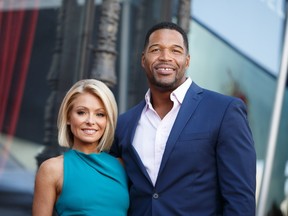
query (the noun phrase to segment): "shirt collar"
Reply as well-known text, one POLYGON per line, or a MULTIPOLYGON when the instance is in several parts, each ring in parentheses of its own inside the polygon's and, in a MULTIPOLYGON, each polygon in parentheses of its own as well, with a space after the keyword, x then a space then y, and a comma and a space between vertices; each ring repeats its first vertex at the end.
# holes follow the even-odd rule
POLYGON ((176 89, 172 92, 170 96, 171 100, 173 100, 172 97, 176 98, 179 102, 181 105, 183 101, 187 91, 188 91, 189 88, 192 82, 191 78, 189 77, 187 77, 187 78, 183 84, 182 84, 176 89))

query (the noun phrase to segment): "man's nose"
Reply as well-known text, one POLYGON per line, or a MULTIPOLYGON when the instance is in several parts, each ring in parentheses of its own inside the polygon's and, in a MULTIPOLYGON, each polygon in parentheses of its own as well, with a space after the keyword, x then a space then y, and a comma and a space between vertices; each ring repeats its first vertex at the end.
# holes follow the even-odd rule
POLYGON ((171 60, 171 54, 169 50, 167 49, 163 49, 160 54, 159 58, 162 60, 171 60))

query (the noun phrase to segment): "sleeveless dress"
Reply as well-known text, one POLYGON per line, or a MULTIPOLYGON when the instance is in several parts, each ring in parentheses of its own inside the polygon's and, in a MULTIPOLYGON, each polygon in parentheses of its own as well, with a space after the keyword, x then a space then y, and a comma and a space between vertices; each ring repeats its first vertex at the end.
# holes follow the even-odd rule
POLYGON ((77 215, 94 216, 126 216, 129 206, 129 197, 126 172, 118 160, 107 153, 103 152, 96 154, 87 154, 74 150, 70 150, 64 153, 64 170, 62 191, 55 205, 55 209, 59 216, 77 215))

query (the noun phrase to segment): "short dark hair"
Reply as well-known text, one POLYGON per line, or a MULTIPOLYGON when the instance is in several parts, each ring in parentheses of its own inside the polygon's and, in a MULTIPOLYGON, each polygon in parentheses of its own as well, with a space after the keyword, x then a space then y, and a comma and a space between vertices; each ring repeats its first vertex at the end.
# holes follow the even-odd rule
POLYGON ((189 44, 187 35, 185 31, 178 25, 172 22, 161 22, 151 27, 147 32, 145 38, 144 45, 144 49, 146 48, 149 42, 149 38, 151 34, 157 30, 164 29, 176 30, 177 31, 181 34, 183 38, 184 44, 187 50, 188 53, 189 51, 189 44))

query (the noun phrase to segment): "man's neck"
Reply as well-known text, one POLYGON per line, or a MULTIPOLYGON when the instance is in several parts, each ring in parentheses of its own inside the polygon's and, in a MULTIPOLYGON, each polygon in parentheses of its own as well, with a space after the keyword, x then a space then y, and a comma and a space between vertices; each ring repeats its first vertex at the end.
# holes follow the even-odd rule
POLYGON ((151 103, 154 109, 162 120, 166 115, 172 108, 173 107, 173 103, 170 98, 170 96, 171 92, 167 92, 163 93, 164 92, 152 91, 151 89, 151 103))

